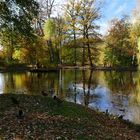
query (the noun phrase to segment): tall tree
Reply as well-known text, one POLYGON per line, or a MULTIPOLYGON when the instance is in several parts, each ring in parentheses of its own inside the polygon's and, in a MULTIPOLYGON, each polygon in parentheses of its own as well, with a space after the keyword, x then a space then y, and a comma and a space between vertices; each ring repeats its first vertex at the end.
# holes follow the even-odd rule
POLYGON ((53 14, 53 10, 55 2, 55 0, 41 0, 43 1, 39 1, 40 8, 40 12, 39 17, 37 20, 37 24, 40 31, 41 31, 41 35, 45 37, 47 46, 49 51, 50 58, 50 62, 54 62, 55 56, 53 46, 52 38, 53 38, 55 33, 52 32, 56 30, 55 27, 55 22, 52 16, 53 14), (44 28, 42 28, 42 25, 44 25, 44 28))
POLYGON ((137 48, 138 52, 137 50, 137 55, 138 67, 140 70, 140 16, 139 12, 140 8, 139 4, 140 2, 139 0, 137 0, 137 5, 132 14, 131 21, 132 19, 132 24, 130 32, 130 40, 132 45, 137 48))
POLYGON ((5 44, 8 48, 9 52, 8 61, 10 62, 12 59, 12 55, 14 47, 17 41, 16 37, 17 38, 19 38, 19 36, 23 38, 29 42, 33 40, 36 37, 35 34, 34 30, 32 26, 32 20, 36 17, 38 16, 38 9, 39 7, 37 2, 33 0, 24 0, 26 1, 18 0, 6 0, 2 2, 0 2, 0 32, 1 30, 0 39, 2 43, 3 41, 3 47, 5 47, 5 44), (7 42, 11 42, 7 46, 5 42, 5 39, 7 39, 7 42), (9 39, 4 36, 9 36, 9 39))
POLYGON ((69 36, 70 38, 71 36, 73 41, 74 39, 74 45, 73 45, 75 49, 74 54, 75 64, 76 66, 76 46, 77 48, 76 43, 77 31, 77 27, 78 23, 77 25, 78 11, 78 1, 76 0, 69 0, 66 5, 65 8, 65 17, 66 25, 68 26, 67 29, 67 33, 69 36))
POLYGON ((64 19, 58 14, 57 18, 55 19, 56 25, 56 42, 57 48, 59 51, 59 63, 62 64, 62 46, 65 41, 66 37, 66 25, 64 19))
POLYGON ((130 41, 130 24, 126 18, 124 18, 120 20, 116 19, 112 21, 108 36, 106 38, 107 47, 106 50, 106 61, 110 62, 111 66, 119 65, 120 66, 131 66, 135 64, 134 62, 136 57, 136 50, 132 45, 130 41))
POLYGON ((46 21, 46 22, 44 26, 44 30, 45 36, 44 36, 46 40, 47 45, 49 49, 50 58, 50 62, 54 62, 54 51, 52 41, 54 37, 56 32, 55 23, 53 19, 49 19, 47 20, 46 21))
POLYGON ((48 19, 52 18, 52 16, 54 9, 55 0, 38 0, 39 6, 39 16, 35 19, 34 19, 37 31, 40 36, 44 36, 43 27, 44 22, 48 19))
POLYGON ((55 0, 41 0, 40 2, 39 0, 40 8, 40 16, 43 18, 47 19, 51 18, 51 17, 53 13, 54 8, 55 0))
POLYGON ((88 56, 89 60, 91 66, 93 66, 91 50, 90 47, 90 43, 89 39, 93 37, 97 37, 98 33, 96 32, 99 27, 99 26, 96 25, 95 22, 100 16, 99 13, 99 9, 96 5, 96 1, 94 0, 80 0, 79 4, 77 5, 79 5, 77 9, 78 9, 78 23, 80 28, 79 29, 83 37, 83 39, 85 44, 83 48, 83 58, 82 65, 84 65, 85 57, 85 48, 87 47, 88 52, 88 56))
POLYGON ((33 0, 23 0, 25 1, 19 0, 7 0, 5 1, 0 3, 0 29, 2 30, 4 28, 10 28, 16 29, 17 32, 23 35, 25 36, 23 37, 28 37, 32 35, 33 35, 34 32, 32 26, 32 20, 36 17, 38 16, 38 9, 39 7, 37 2, 33 0))

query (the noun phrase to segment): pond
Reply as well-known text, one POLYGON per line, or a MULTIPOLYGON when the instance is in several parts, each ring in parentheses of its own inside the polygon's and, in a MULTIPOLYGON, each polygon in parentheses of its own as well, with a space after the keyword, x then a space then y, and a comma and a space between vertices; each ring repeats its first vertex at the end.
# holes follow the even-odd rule
POLYGON ((133 123, 140 124, 140 72, 128 72, 102 71, 80 70, 59 70, 61 71, 50 73, 33 73, 29 72, 21 73, 0 73, 0 94, 8 94, 12 93, 21 94, 42 94, 42 91, 47 92, 51 96, 56 95, 65 100, 86 106, 90 108, 96 109, 102 112, 108 112, 111 114, 119 116, 122 115, 124 119, 132 121, 133 123))

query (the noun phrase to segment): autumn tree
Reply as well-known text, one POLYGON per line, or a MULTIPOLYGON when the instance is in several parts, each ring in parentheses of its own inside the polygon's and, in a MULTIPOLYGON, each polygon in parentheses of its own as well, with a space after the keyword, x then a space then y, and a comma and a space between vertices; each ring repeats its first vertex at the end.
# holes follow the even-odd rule
POLYGON ((62 57, 62 47, 67 37, 66 32, 66 27, 67 29, 64 18, 58 14, 59 15, 55 18, 56 28, 56 38, 55 36, 56 39, 55 40, 57 48, 59 52, 58 54, 59 56, 59 64, 62 64, 62 60, 63 62, 62 57))
POLYGON ((40 10, 40 15, 42 19, 47 19, 51 18, 52 15, 54 11, 55 4, 55 0, 41 0, 40 2, 39 0, 40 10))
POLYGON ((85 54, 86 46, 88 51, 88 56, 90 64, 90 66, 93 66, 92 57, 90 41, 89 42, 90 38, 96 38, 98 36, 97 29, 100 27, 96 25, 95 22, 100 17, 99 12, 99 7, 97 7, 95 3, 97 2, 94 0, 81 0, 78 4, 77 8, 78 10, 78 20, 79 30, 81 34, 83 37, 84 44, 83 51, 83 56, 82 65, 84 65, 85 58, 85 54))
POLYGON ((82 47, 82 65, 85 65, 86 58, 88 58, 91 66, 93 66, 93 58, 95 58, 93 52, 94 54, 97 50, 95 46, 97 45, 91 40, 97 38, 95 39, 99 40, 99 37, 97 32, 98 26, 96 26, 95 22, 99 17, 99 9, 95 3, 97 2, 95 1, 87 0, 81 1, 83 0, 70 0, 66 5, 65 11, 65 15, 66 25, 68 26, 67 31, 68 36, 69 38, 69 42, 67 43, 68 47, 71 46, 71 49, 75 49, 74 53, 75 61, 75 65, 76 63, 76 59, 78 60, 79 55, 75 52, 80 52, 82 47))
POLYGON ((39 8, 39 13, 38 17, 34 19, 34 26, 35 24, 34 28, 36 29, 38 35, 40 36, 44 36, 43 26, 45 21, 48 19, 52 18, 52 16, 54 9, 55 5, 54 7, 55 1, 56 0, 38 0, 39 8))
POLYGON ((79 9, 78 5, 78 1, 76 0, 69 0, 64 8, 65 12, 65 19, 67 27, 67 33, 70 39, 71 38, 73 41, 74 39, 74 46, 73 44, 74 50, 74 57, 75 61, 74 63, 76 66, 76 46, 77 48, 76 44, 77 32, 78 26, 77 28, 78 22, 77 23, 78 19, 78 7, 79 9))
POLYGON ((58 64, 60 62, 59 53, 60 46, 62 42, 62 31, 61 31, 63 27, 61 27, 61 23, 60 25, 57 25, 58 21, 59 23, 62 21, 60 21, 56 18, 54 19, 47 19, 44 25, 44 35, 45 35, 44 37, 46 41, 46 44, 48 48, 49 53, 48 54, 50 57, 50 62, 54 64, 58 64))
POLYGON ((7 1, 0 2, 0 32, 1 30, 0 36, 1 44, 3 47, 7 47, 8 53, 8 60, 9 62, 12 61, 12 56, 14 48, 18 43, 18 38, 20 37, 29 42, 34 40, 36 36, 34 30, 32 26, 32 20, 36 17, 38 16, 38 4, 36 1, 32 0, 24 0, 26 1, 18 0, 13 0, 15 1, 9 0, 5 0, 7 1), (8 42, 10 43, 5 43, 8 42))
POLYGON ((33 35, 32 20, 36 17, 38 16, 38 9, 39 7, 37 2, 33 0, 24 0, 26 1, 18 0, 13 1, 11 0, 7 0, 5 1, 0 3, 0 26, 1 30, 7 28, 11 29, 12 28, 17 30, 17 32, 27 37, 33 35))
POLYGON ((137 8, 133 11, 131 19, 132 21, 132 23, 130 31, 130 41, 132 45, 136 48, 137 48, 137 53, 136 54, 138 63, 138 67, 140 70, 140 20, 139 7, 135 7, 137 8))
POLYGON ((106 46, 106 51, 105 62, 109 63, 110 66, 131 66, 135 65, 136 57, 136 50, 132 45, 130 41, 130 28, 131 26, 127 19, 128 18, 122 18, 121 20, 117 20, 119 19, 112 20, 109 31, 109 33, 106 38, 107 48, 106 46))

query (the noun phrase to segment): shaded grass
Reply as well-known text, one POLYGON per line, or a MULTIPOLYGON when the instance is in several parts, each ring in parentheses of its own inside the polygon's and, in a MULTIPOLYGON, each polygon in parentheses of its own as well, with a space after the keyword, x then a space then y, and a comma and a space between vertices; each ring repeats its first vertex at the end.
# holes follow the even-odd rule
POLYGON ((42 96, 24 95, 9 94, 5 95, 0 95, 0 139, 15 139, 18 135, 22 139, 51 139, 77 139, 82 140, 93 139, 91 140, 98 139, 118 139, 116 140, 123 139, 136 139, 140 137, 140 133, 137 133, 135 127, 127 124, 123 122, 118 119, 110 118, 112 117, 106 115, 99 112, 93 111, 80 105, 76 105, 73 103, 66 102, 58 103, 51 98, 42 96), (11 97, 13 97, 20 102, 20 107, 25 113, 25 117, 20 120, 16 118, 15 114, 18 108, 12 102, 11 97))
POLYGON ((20 107, 26 110, 28 107, 28 112, 32 111, 39 112, 43 112, 47 111, 50 115, 62 115, 68 117, 77 117, 81 118, 91 117, 91 113, 89 113, 87 109, 82 107, 81 105, 76 105, 73 103, 66 102, 64 101, 61 103, 60 104, 56 102, 56 101, 49 97, 38 96, 28 95, 20 95, 13 94, 9 94, 5 95, 2 95, 0 99, 0 102, 3 102, 0 107, 0 111, 1 113, 7 110, 9 110, 16 105, 12 104, 11 97, 13 97, 19 101, 20 103, 20 107), (32 107, 29 107, 30 106, 32 107))

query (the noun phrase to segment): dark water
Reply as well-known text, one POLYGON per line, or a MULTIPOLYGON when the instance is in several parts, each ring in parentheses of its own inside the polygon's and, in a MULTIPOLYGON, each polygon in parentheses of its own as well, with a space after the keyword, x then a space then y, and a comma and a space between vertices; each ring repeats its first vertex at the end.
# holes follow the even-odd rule
POLYGON ((48 92, 49 96, 53 96, 55 94, 61 98, 66 100, 72 102, 93 108, 98 109, 105 112, 107 109, 111 114, 118 115, 123 115, 123 118, 131 121, 135 123, 140 124, 140 72, 116 72, 112 71, 110 72, 83 70, 61 70, 57 73, 29 73, 31 72, 23 73, 0 73, 0 94, 5 93, 29 94, 40 94, 41 96, 41 91, 48 92))

